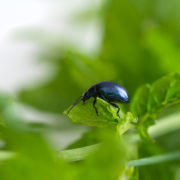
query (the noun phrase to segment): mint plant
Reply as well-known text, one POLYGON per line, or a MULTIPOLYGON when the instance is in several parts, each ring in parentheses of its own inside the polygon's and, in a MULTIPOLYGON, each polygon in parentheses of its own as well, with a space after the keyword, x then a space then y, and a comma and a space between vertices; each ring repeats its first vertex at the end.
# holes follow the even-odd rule
POLYGON ((146 167, 147 165, 156 166, 156 164, 169 162, 174 163, 180 159, 180 151, 176 151, 167 153, 163 152, 148 157, 136 158, 142 154, 138 155, 137 148, 141 153, 141 148, 137 144, 146 142, 146 146, 156 146, 153 142, 149 142, 150 137, 154 134, 148 134, 147 129, 153 124, 157 118, 159 113, 166 107, 179 102, 180 96, 179 85, 180 77, 180 73, 174 73, 160 79, 151 85, 144 85, 137 90, 131 104, 130 112, 126 112, 120 111, 121 119, 117 116, 115 107, 110 107, 108 103, 98 98, 97 106, 100 112, 99 117, 93 110, 91 99, 84 104, 80 103, 74 107, 69 115, 72 122, 79 123, 98 128, 99 130, 91 130, 85 138, 80 139, 78 143, 74 143, 71 149, 56 152, 49 148, 41 133, 33 133, 28 125, 24 126, 24 122, 19 119, 13 110, 13 101, 10 101, 8 97, 1 96, 1 116, 5 121, 1 127, 1 138, 9 145, 0 153, 1 169, 1 179, 11 179, 13 176, 16 179, 22 179, 25 177, 29 179, 43 178, 47 179, 51 178, 56 179, 60 178, 67 179, 83 179, 85 173, 92 169, 93 173, 88 175, 86 179, 98 179, 102 178, 106 179, 129 178, 138 178, 136 167, 146 167), (94 136, 91 143, 96 142, 93 144, 84 146, 84 139, 87 143, 92 132, 94 136), (77 161, 81 164, 77 165, 72 163, 77 161), (18 125, 14 123, 14 120, 18 125))
POLYGON ((31 38, 35 40, 41 51, 38 56, 38 62, 51 66, 51 71, 47 71, 46 77, 42 82, 20 89, 15 96, 0 92, 0 180, 35 180, 39 179, 48 180, 85 180, 117 180, 121 179, 144 180, 180 180, 180 174, 180 87, 180 45, 179 40, 180 28, 180 4, 176 1, 157 1, 143 0, 139 1, 125 0, 104 0, 100 6, 94 7, 71 19, 79 27, 91 21, 95 22, 99 28, 97 37, 100 44, 96 51, 88 52, 79 46, 80 41, 74 46, 68 43, 63 44, 61 38, 57 41, 53 41, 55 35, 48 34, 37 36, 38 32, 31 33, 31 38), (88 99, 85 104, 81 102, 74 107, 67 116, 67 112, 77 97, 94 84, 105 80, 114 81, 126 88, 130 96, 130 103, 125 105, 120 104, 120 119, 117 115, 117 109, 97 97, 98 117, 92 104, 93 98, 88 99), (42 114, 46 121, 37 118, 36 122, 29 121, 18 107, 19 103, 23 107, 29 107, 42 114))

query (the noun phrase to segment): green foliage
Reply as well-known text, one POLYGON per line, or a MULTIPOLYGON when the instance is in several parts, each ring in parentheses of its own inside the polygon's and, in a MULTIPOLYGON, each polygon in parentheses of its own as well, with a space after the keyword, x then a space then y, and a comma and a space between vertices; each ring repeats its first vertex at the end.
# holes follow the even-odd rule
MULTIPOLYGON (((91 154, 90 155, 86 161, 82 164, 83 170, 84 171, 80 172, 81 178, 79 179, 83 179, 85 176, 88 180, 95 179, 113 179, 111 180, 116 179, 121 176, 123 175, 125 167, 126 157, 126 149, 123 144, 122 142, 118 142, 115 136, 111 134, 107 133, 103 133, 103 137, 104 141, 102 139, 102 143, 97 151, 91 154), (93 169, 93 171, 89 173, 89 169, 93 169), (110 148, 109 144, 110 142, 111 146, 110 148), (118 158, 117 156, 118 153, 118 158)), ((131 177, 131 174, 128 176, 127 177, 131 177)))
POLYGON ((25 102, 42 110, 53 112, 62 112, 78 97, 88 88, 93 84, 108 78, 109 80, 114 79, 115 73, 113 69, 108 64, 100 62, 95 59, 90 58, 74 52, 72 51, 65 51, 63 58, 60 51, 58 59, 53 61, 49 60, 48 63, 55 68, 55 76, 46 83, 31 89, 21 91, 19 98, 24 102, 25 102))
MULTIPOLYGON (((172 178, 172 174, 173 170, 169 168, 169 161, 168 163, 158 164, 146 166, 141 166, 139 169, 139 175, 140 179, 146 178, 147 180, 152 178, 151 176, 153 173, 153 179, 156 180, 162 179, 163 180, 168 180, 172 178)), ((161 154, 163 153, 161 148, 156 144, 152 143, 148 144, 149 143, 142 143, 139 148, 140 152, 139 153, 141 157, 148 156, 150 156, 161 153, 161 154)))
POLYGON ((83 134, 81 138, 69 145, 66 149, 70 149, 79 148, 85 146, 87 146, 99 143, 100 141, 100 139, 98 135, 98 131, 97 129, 93 129, 83 134))
POLYGON ((66 169, 66 164, 60 160, 56 161, 53 156, 54 156, 53 150, 49 149, 49 148, 40 135, 34 133, 24 132, 19 132, 7 131, 5 132, 6 136, 6 142, 8 143, 8 147, 7 148, 12 150, 18 154, 14 157, 5 161, 1 162, 1 169, 0 167, 1 175, 1 179, 5 180, 16 179, 20 180, 25 178, 30 180, 37 179, 58 179, 58 175, 61 174, 62 179, 66 179, 67 170, 66 169))
MULTIPOLYGON (((19 94, 19 97, 21 101, 41 110, 53 112, 63 112, 70 104, 93 84, 103 80, 112 80, 125 86, 131 97, 139 86, 146 83, 151 83, 167 73, 180 71, 179 50, 179 44, 178 42, 180 29, 180 25, 176 18, 180 16, 178 9, 180 5, 177 0, 173 0, 170 4, 169 0, 164 1, 163 8, 159 5, 163 3, 160 0, 156 1, 144 0, 137 1, 127 0, 107 0, 101 7, 96 15, 101 22, 103 34, 101 47, 96 55, 92 54, 91 56, 84 53, 78 47, 68 48, 73 46, 72 45, 66 46, 63 44, 47 40, 47 34, 44 38, 40 36, 40 45, 43 46, 44 50, 41 56, 43 62, 48 63, 50 67, 53 67, 53 75, 43 83, 34 87, 21 90, 19 94)), ((33 37, 38 41, 38 36, 33 37)), ((95 18, 93 13, 93 19, 95 18)))
POLYGON ((82 123, 90 126, 103 127, 116 127, 119 123, 123 129, 123 127, 124 122, 128 127, 130 123, 134 121, 134 119, 130 112, 126 114, 121 111, 120 112, 120 119, 117 115, 117 108, 115 108, 111 106, 106 102, 99 98, 97 98, 97 102, 96 106, 98 110, 98 115, 96 114, 93 105, 92 107, 93 99, 90 100, 84 104, 82 104, 80 103, 73 108, 68 115, 72 122, 78 123, 82 123))
POLYGON ((139 117, 139 121, 138 128, 142 137, 148 137, 147 131, 149 126, 155 123, 154 122, 154 121, 159 113, 164 108, 170 104, 174 103, 179 102, 180 98, 180 74, 178 73, 173 73, 158 80, 150 86, 151 85, 146 85, 139 88, 137 91, 131 104, 131 110, 134 114, 135 115, 139 117))
MULTIPOLYGON (((4 135, 7 143, 7 149, 11 149, 18 154, 12 158, 3 161, 1 160, 0 168, 1 178, 3 180, 8 180, 15 179, 20 180, 25 178, 29 180, 42 179, 67 179, 78 180, 83 179, 86 175, 86 179, 116 179, 124 173, 125 164, 126 160, 126 151, 123 143, 118 142, 117 138, 114 134, 104 133, 100 135, 102 143, 96 151, 90 154, 84 162, 80 162, 79 165, 65 162, 60 158, 54 158, 55 154, 53 150, 49 148, 43 137, 38 133, 15 131, 5 129, 4 135), (94 169, 95 171, 89 172, 90 169, 94 169), (110 142, 111 148, 109 145, 110 142)), ((127 177, 131 177, 130 173, 127 177)))
POLYGON ((39 62, 47 64, 53 69, 45 74, 49 77, 31 87, 25 87, 18 92, 17 97, 18 101, 32 107, 37 111, 40 110, 43 115, 49 117, 49 113, 56 115, 62 113, 66 114, 70 105, 91 86, 99 81, 106 80, 114 81, 124 86, 129 93, 131 101, 129 105, 121 104, 120 119, 117 115, 117 109, 111 106, 100 98, 97 99, 97 108, 100 115, 97 116, 92 105, 93 97, 84 104, 78 103, 67 116, 75 124, 73 129, 71 124, 63 125, 62 120, 68 121, 68 118, 58 118, 57 122, 51 121, 47 123, 41 122, 41 130, 29 125, 26 118, 22 116, 21 111, 15 108, 16 102, 8 95, 0 94, 0 180, 34 180, 39 179, 86 180, 111 180, 126 179, 137 180, 152 179, 157 180, 171 179, 180 180, 180 170, 179 152, 180 144, 179 140, 180 132, 179 116, 180 84, 180 45, 179 41, 180 37, 180 5, 179 0, 136 0, 104 0, 99 8, 93 8, 74 22, 79 26, 90 21, 97 20, 102 30, 99 34, 101 43, 96 52, 86 53, 79 48, 78 42, 74 48, 71 44, 61 44, 62 40, 47 34, 32 32, 30 38, 36 41, 43 50, 40 55, 41 59, 39 62), (64 140, 68 147, 59 152, 59 146, 64 140), (67 143, 67 137, 74 137, 77 130, 79 137, 67 143), (62 137, 51 139, 51 135, 57 135, 57 131, 65 135, 62 137), (83 124, 83 136, 78 128, 79 124, 83 124), (139 133, 143 139, 138 138, 139 133))
POLYGON ((11 100, 8 96, 4 94, 0 94, 0 129, 2 125, 3 127, 5 125, 4 122, 4 118, 3 115, 4 117, 4 113, 3 113, 8 105, 10 104, 11 100))

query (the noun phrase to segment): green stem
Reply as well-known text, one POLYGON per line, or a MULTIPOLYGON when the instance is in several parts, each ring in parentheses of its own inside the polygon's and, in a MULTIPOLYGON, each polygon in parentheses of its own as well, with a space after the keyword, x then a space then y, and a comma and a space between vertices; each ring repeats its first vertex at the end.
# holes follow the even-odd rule
POLYGON ((179 160, 180 158, 180 151, 176 151, 178 152, 173 152, 161 155, 154 156, 140 159, 136 160, 128 161, 127 165, 130 166, 143 166, 147 165, 156 164, 158 163, 171 161, 175 160, 179 160))
POLYGON ((60 152, 60 157, 63 157, 64 160, 69 161, 74 161, 83 160, 89 153, 93 152, 98 148, 99 144, 95 144, 95 145, 88 146, 80 148, 78 148, 70 150, 65 150, 60 152))
POLYGON ((15 156, 15 153, 6 151, 0 151, 0 160, 6 160, 11 158, 15 156))
POLYGON ((149 131, 150 136, 153 138, 155 138, 170 132, 175 131, 179 129, 180 129, 180 113, 178 113, 168 116, 164 117, 161 121, 161 119, 158 120, 154 126, 150 127, 148 133, 149 131))

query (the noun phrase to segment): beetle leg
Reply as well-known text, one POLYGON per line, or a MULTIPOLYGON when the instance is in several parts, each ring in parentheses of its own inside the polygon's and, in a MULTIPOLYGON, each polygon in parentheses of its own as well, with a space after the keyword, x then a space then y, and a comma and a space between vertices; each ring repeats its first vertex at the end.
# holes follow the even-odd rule
POLYGON ((120 112, 120 108, 117 104, 109 102, 103 95, 100 95, 101 98, 108 103, 113 106, 119 109, 117 111, 117 115, 120 119, 119 110, 120 112))
POLYGON ((101 98, 109 104, 110 107, 111 103, 102 95, 100 95, 100 99, 101 98))
POLYGON ((96 101, 96 97, 94 97, 93 106, 95 110, 97 115, 98 115, 98 111, 95 105, 96 101))
POLYGON ((117 111, 117 115, 120 119, 119 110, 120 112, 120 108, 117 104, 113 103, 110 102, 111 105, 119 109, 117 111))
POLYGON ((110 102, 102 95, 99 95, 99 97, 108 103, 110 102))

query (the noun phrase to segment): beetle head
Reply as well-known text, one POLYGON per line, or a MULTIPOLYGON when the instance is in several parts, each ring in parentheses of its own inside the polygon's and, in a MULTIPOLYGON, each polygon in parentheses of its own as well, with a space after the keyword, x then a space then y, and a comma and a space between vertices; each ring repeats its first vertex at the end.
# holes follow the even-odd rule
POLYGON ((88 99, 96 94, 96 90, 95 86, 90 87, 83 95, 82 98, 83 102, 84 102, 88 99))
POLYGON ((83 103, 88 99, 91 97, 89 91, 87 91, 83 94, 82 99, 83 103))

